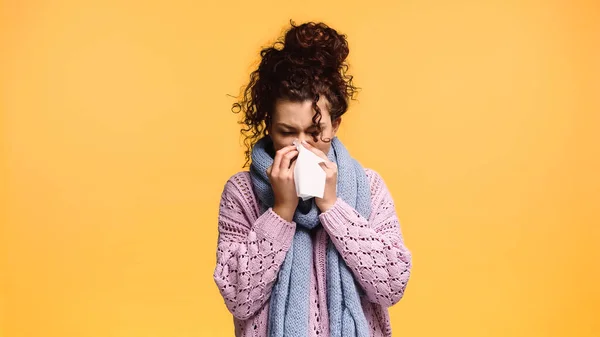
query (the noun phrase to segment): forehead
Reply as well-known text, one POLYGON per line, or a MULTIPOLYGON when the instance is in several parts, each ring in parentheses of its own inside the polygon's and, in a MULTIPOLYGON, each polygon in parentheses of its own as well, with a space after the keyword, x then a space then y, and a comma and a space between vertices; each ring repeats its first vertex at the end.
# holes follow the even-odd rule
MULTIPOLYGON (((312 101, 308 100, 300 102, 285 100, 277 100, 273 117, 273 123, 283 123, 300 127, 306 127, 313 124, 312 118, 313 118, 315 112, 312 106, 312 101)), ((317 104, 321 111, 322 117, 321 121, 326 123, 330 121, 328 105, 326 100, 320 99, 317 104)))

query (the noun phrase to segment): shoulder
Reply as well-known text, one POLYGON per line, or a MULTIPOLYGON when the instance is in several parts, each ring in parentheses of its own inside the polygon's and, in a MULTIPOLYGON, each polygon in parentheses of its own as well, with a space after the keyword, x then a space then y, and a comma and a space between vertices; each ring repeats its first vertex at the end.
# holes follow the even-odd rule
POLYGON ((250 172, 248 171, 240 171, 231 176, 227 181, 226 184, 231 184, 237 186, 251 183, 250 172))
POLYGON ((376 170, 369 168, 364 168, 364 170, 368 180, 369 180, 371 186, 372 186, 377 183, 382 182, 383 182, 383 178, 382 177, 376 170))
POLYGON ((383 178, 376 170, 368 168, 364 168, 365 173, 369 182, 372 198, 384 198, 391 197, 383 178))
POLYGON ((239 194, 243 195, 250 191, 252 191, 252 187, 250 175, 249 171, 240 171, 229 178, 226 182, 224 187, 223 194, 227 194, 230 195, 235 194, 239 194))
POLYGON ((223 209, 238 209, 245 214, 252 214, 258 211, 257 201, 253 189, 249 171, 241 171, 231 176, 227 181, 224 186, 221 198, 221 205, 223 209))

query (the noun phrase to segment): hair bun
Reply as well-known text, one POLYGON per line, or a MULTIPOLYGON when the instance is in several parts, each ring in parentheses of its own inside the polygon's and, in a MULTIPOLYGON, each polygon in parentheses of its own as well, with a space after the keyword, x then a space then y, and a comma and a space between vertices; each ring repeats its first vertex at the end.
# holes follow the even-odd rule
POLYGON ((302 58, 312 61, 319 61, 320 65, 324 67, 340 68, 343 63, 346 59, 349 53, 348 43, 345 35, 340 34, 335 30, 322 23, 317 23, 311 22, 296 26, 292 23, 292 28, 285 34, 283 51, 286 51, 293 55, 297 55, 302 58))

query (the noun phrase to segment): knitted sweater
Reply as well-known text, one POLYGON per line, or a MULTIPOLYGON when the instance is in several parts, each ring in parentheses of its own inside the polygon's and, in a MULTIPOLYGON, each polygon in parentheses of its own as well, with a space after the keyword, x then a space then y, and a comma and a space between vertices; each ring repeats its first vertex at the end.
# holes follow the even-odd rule
MULTIPOLYGON (((364 169, 371 185, 371 216, 367 220, 339 197, 332 208, 319 215, 322 226, 317 227, 313 232, 314 261, 311 276, 310 309, 310 336, 329 336, 329 325, 327 312, 326 275, 326 244, 329 237, 352 272, 364 293, 361 299, 362 306, 369 324, 371 336, 391 336, 391 327, 387 308, 398 302, 402 297, 410 276, 411 254, 405 246, 391 196, 380 175, 373 170, 364 169)), ((245 171, 234 175, 226 183, 221 197, 218 221, 219 236, 217 254, 217 263, 214 273, 214 279, 229 311, 233 314, 235 336, 254 337, 267 336, 267 328, 270 292, 294 236, 296 224, 283 219, 270 208, 261 215, 256 197, 253 191, 249 173, 245 171)))

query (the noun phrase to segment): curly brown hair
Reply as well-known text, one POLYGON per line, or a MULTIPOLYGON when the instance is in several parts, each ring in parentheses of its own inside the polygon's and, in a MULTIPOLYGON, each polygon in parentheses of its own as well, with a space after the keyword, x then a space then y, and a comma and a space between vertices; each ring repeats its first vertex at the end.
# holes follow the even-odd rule
POLYGON ((347 37, 323 23, 308 22, 297 26, 290 20, 291 28, 271 46, 262 49, 260 53, 261 61, 257 69, 251 73, 249 83, 242 91, 241 98, 231 107, 234 113, 243 113, 243 118, 239 123, 244 126, 241 131, 246 149, 245 155, 246 159, 244 167, 250 163, 252 147, 261 137, 267 136, 276 100, 283 99, 295 102, 312 100, 315 113, 313 122, 318 132, 314 135, 315 141, 322 133, 320 122, 322 118, 320 108, 316 105, 322 95, 328 100, 332 122, 347 112, 349 100, 354 99, 359 89, 352 84, 353 76, 348 74, 348 65, 346 61, 349 51, 347 37))

